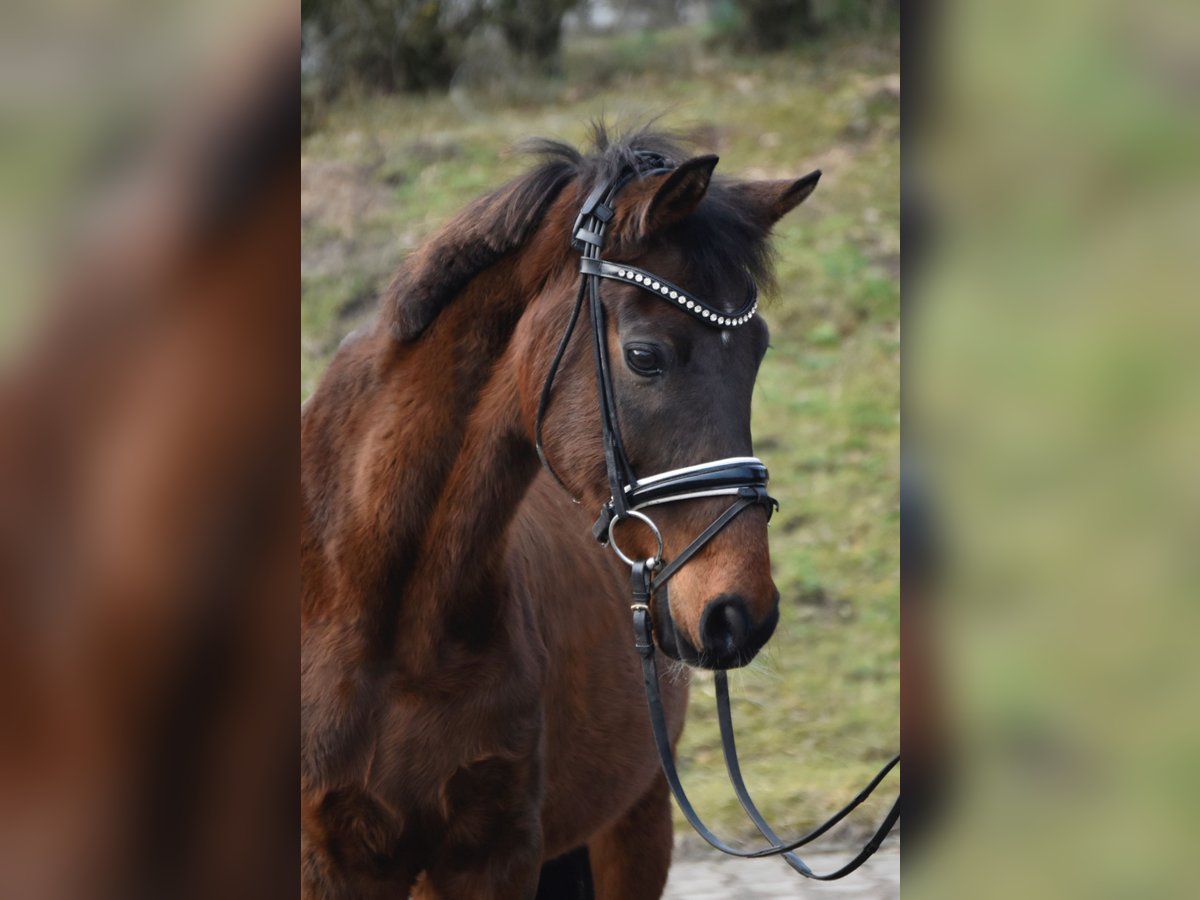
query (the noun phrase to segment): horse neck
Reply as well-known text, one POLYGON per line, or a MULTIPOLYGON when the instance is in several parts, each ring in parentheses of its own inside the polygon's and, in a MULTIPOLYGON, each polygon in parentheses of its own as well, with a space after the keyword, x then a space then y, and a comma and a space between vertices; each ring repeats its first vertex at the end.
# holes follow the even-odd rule
POLYGON ((360 633, 372 635, 365 655, 400 660, 417 672, 434 665, 441 647, 485 644, 500 616, 504 540, 508 525, 537 468, 536 457, 519 418, 517 377, 522 353, 511 338, 534 288, 522 283, 515 259, 481 273, 416 342, 398 346, 384 327, 344 349, 305 409, 302 475, 306 490, 306 535, 302 545, 306 612, 329 615, 334 607, 350 607, 336 614, 356 621, 360 633), (393 641, 403 644, 403 653, 394 653, 393 641))
POLYGON ((441 493, 428 518, 416 564, 403 601, 402 615, 412 616, 397 636, 397 645, 410 655, 415 634, 435 644, 462 646, 471 651, 485 648, 494 638, 509 599, 504 571, 507 529, 538 467, 535 451, 521 425, 518 406, 517 352, 512 344, 510 350, 494 368, 467 421, 461 447, 447 475, 441 493))

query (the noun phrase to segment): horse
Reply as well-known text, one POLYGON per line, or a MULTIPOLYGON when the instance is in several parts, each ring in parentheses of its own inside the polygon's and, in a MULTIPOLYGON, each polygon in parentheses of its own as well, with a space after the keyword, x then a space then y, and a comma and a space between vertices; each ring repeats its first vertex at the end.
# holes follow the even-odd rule
MULTIPOLYGON (((600 329, 583 319, 569 335, 581 257, 571 246, 572 223, 589 193, 624 172, 635 173, 615 199, 607 233, 606 258, 650 270, 720 309, 740 309, 753 285, 771 285, 770 228, 811 193, 817 179, 737 181, 713 176, 717 156, 688 156, 673 136, 648 129, 614 137, 598 124, 587 153, 550 140, 531 144, 540 161, 523 174, 472 203, 400 265, 371 324, 348 336, 301 410, 301 880, 305 897, 532 898, 545 864, 568 853, 585 854, 599 900, 651 900, 664 890, 672 849, 671 809, 642 699, 639 662, 629 630, 628 570, 593 538, 590 513, 611 498, 589 339, 603 329, 625 454, 636 471, 661 472, 704 460, 750 455, 750 393, 769 339, 767 325, 755 314, 738 328, 714 327, 627 284, 605 282, 600 329)), ((654 610, 659 659, 677 673, 662 686, 672 747, 682 732, 687 695, 685 663, 722 669, 747 664, 772 635, 780 597, 771 576, 765 510, 756 506, 730 522, 673 576, 668 602, 654 610)), ((660 507, 661 551, 651 533, 630 519, 616 523, 613 539, 633 558, 677 556, 724 506, 710 496, 660 507)))
POLYGON ((242 20, 208 67, 192 70, 169 111, 155 109, 98 196, 91 191, 70 242, 57 251, 45 312, 20 354, 0 374, 0 806, 0 897, 264 897, 299 884, 289 824, 296 822, 296 624, 298 486, 286 461, 299 459, 294 361, 298 180, 296 98, 300 85, 294 17, 278 15, 251 26, 242 20))

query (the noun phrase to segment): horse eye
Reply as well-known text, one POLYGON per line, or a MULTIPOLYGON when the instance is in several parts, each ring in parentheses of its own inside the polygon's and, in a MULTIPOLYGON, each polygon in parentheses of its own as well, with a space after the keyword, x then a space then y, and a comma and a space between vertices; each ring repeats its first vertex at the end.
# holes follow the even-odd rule
POLYGON ((652 345, 644 344, 629 344, 625 350, 625 356, 628 367, 638 374, 646 376, 652 376, 662 373, 662 360, 659 350, 652 345))

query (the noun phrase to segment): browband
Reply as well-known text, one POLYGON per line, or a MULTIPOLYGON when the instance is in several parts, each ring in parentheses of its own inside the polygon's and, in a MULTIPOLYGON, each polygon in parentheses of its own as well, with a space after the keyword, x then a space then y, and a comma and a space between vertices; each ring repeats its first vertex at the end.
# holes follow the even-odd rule
POLYGON ((644 270, 625 264, 615 264, 605 260, 582 257, 580 268, 581 273, 630 283, 662 298, 668 299, 681 309, 707 324, 727 328, 737 327, 746 323, 755 315, 758 305, 757 289, 752 280, 749 298, 741 309, 731 312, 712 307, 684 289, 644 270))

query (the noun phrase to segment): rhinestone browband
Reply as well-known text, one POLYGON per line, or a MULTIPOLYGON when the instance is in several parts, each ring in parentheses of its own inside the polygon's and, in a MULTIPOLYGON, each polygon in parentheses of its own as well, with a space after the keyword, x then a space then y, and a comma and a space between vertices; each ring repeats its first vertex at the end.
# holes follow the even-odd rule
POLYGON ((752 282, 750 299, 740 310, 729 312, 711 307, 685 290, 641 269, 627 265, 617 265, 604 260, 585 258, 581 258, 581 272, 586 275, 592 275, 626 282, 671 301, 681 309, 708 325, 730 328, 745 324, 755 315, 758 304, 757 291, 752 282))

